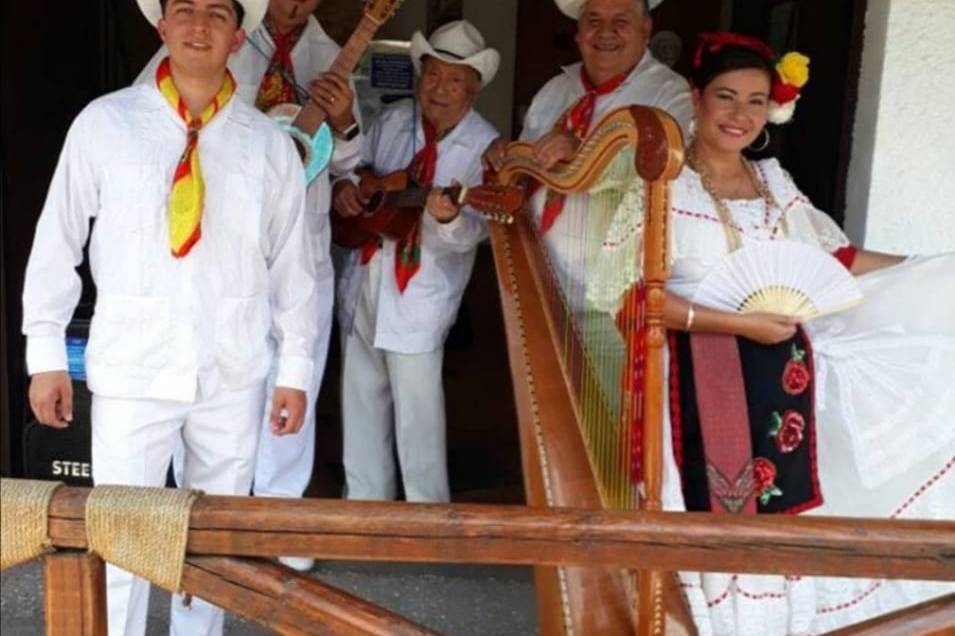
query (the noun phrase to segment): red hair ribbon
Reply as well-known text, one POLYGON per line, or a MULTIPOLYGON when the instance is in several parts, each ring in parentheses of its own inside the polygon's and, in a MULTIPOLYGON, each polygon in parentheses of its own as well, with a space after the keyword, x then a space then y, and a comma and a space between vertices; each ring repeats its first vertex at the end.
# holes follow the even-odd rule
POLYGON ((749 49, 755 52, 770 63, 774 60, 775 56, 771 48, 762 41, 756 38, 732 32, 712 32, 710 33, 701 33, 698 37, 697 47, 693 59, 693 68, 699 68, 702 63, 703 51, 707 50, 711 55, 726 46, 736 46, 749 49))

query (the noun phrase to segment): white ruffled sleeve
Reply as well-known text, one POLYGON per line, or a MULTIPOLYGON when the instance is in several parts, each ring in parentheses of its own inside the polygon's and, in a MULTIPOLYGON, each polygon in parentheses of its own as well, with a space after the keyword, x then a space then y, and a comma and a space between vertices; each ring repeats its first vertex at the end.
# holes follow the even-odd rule
POLYGON ((833 254, 843 248, 850 246, 851 242, 832 217, 815 207, 809 199, 799 190, 788 171, 782 168, 777 159, 768 159, 760 163, 776 201, 781 207, 785 215, 791 239, 817 245, 826 252, 833 254))

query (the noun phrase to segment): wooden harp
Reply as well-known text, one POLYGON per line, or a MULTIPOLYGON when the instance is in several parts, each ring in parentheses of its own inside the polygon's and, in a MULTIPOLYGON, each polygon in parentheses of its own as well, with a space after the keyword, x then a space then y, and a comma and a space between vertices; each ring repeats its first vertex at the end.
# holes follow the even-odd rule
MULTIPOLYGON (((567 196, 587 192, 587 212, 550 229, 559 237, 541 236, 538 222, 530 213, 519 216, 515 225, 489 227, 499 281, 519 423, 525 486, 529 505, 563 507, 661 510, 664 328, 663 324, 664 284, 668 275, 667 224, 669 182, 678 175, 684 158, 681 129, 669 115, 654 108, 635 106, 612 111, 593 128, 573 160, 544 173, 533 160, 530 143, 511 143, 497 180, 507 185, 526 175, 567 196), (590 287, 598 282, 601 252, 627 196, 632 206, 636 187, 642 187, 642 215, 640 249, 620 254, 637 272, 614 311, 594 309, 588 299, 590 287), (555 253, 549 244, 563 247, 565 254, 555 253), (642 475, 633 472, 641 457, 642 475), (595 194, 604 182, 611 186, 595 194), (591 209, 599 197, 603 205, 591 209)), ((538 567, 535 571, 541 634, 660 634, 666 625, 669 635, 695 631, 673 574, 600 569, 538 567)))

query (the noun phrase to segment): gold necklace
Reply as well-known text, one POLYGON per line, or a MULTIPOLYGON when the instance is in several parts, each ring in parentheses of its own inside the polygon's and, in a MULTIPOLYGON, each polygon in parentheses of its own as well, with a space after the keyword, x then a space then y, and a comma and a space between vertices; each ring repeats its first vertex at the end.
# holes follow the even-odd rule
MULTIPOLYGON (((732 252, 741 247, 742 243, 740 232, 733 223, 732 216, 725 199, 719 195, 710 175, 699 160, 694 143, 687 148, 686 159, 687 163, 699 176, 704 189, 711 198, 726 236, 728 251, 732 252)), ((755 169, 750 161, 741 156, 740 158, 745 171, 750 180, 766 207, 768 218, 768 210, 777 206, 775 199, 767 186, 756 174, 755 169)), ((788 233, 783 219, 783 228, 784 234, 788 233)))

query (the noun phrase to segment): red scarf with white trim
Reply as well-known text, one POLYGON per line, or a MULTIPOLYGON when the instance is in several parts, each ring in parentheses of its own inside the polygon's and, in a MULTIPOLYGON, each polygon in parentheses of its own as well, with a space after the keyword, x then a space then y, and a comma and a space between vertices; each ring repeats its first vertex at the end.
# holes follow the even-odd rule
MULTIPOLYGON (((586 93, 574 103, 562 117, 558 124, 558 129, 574 134, 578 139, 584 139, 588 133, 592 122, 597 98, 615 91, 623 82, 629 74, 622 74, 609 80, 598 86, 593 84, 582 66, 580 77, 586 93)), ((565 200, 565 195, 556 191, 548 190, 541 220, 541 233, 545 234, 552 226, 562 211, 565 200)))
MULTIPOLYGON (((438 137, 436 127, 426 120, 422 120, 425 144, 415 155, 407 168, 410 178, 421 187, 428 188, 432 187, 436 173, 438 150, 438 137)), ((400 241, 396 247, 395 275, 399 292, 403 293, 411 279, 420 270, 421 252, 421 223, 419 219, 409 235, 400 241)), ((381 246, 380 238, 363 246, 361 253, 361 264, 367 264, 381 246)))

